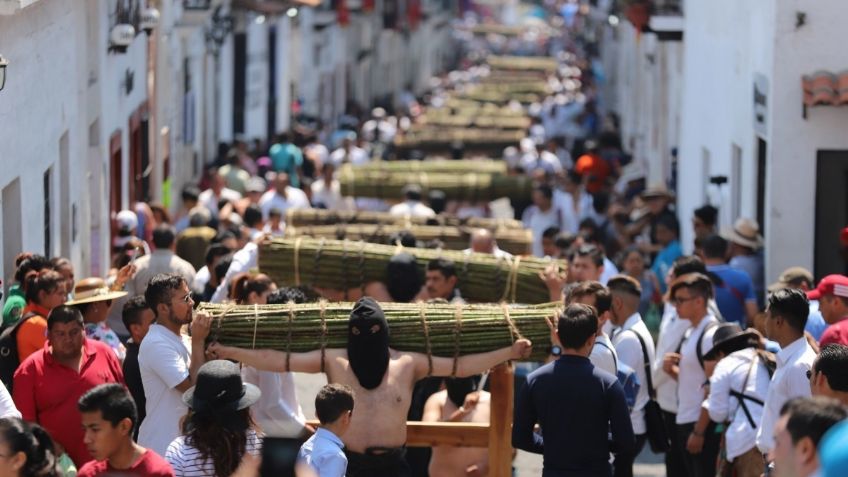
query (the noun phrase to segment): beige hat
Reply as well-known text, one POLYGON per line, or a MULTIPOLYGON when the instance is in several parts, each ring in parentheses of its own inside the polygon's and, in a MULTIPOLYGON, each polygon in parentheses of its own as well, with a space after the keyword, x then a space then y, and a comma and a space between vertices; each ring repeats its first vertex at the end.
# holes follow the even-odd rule
POLYGON ((649 186, 646 190, 642 192, 641 196, 643 199, 658 198, 663 197, 673 199, 675 195, 669 190, 664 182, 659 183, 655 183, 649 186))
POLYGON ((754 249, 759 249, 763 243, 763 238, 759 233, 759 226, 756 221, 745 218, 738 218, 734 224, 732 229, 726 230, 721 234, 724 238, 733 243, 754 249))
POLYGON ((778 281, 768 286, 768 291, 773 292, 779 289, 795 287, 802 281, 806 281, 811 288, 815 285, 815 281, 811 272, 805 268, 796 266, 788 268, 781 273, 778 279, 778 281))
POLYGON ((74 292, 74 299, 64 304, 69 306, 116 299, 127 295, 127 291, 112 291, 107 287, 105 282, 102 278, 94 277, 90 277, 80 281, 75 285, 74 292))

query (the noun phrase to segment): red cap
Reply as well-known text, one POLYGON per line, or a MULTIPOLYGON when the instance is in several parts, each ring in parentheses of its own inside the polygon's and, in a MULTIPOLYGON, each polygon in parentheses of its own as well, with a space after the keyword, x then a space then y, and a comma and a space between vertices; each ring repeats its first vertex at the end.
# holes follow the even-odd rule
POLYGON ((816 288, 807 292, 808 298, 812 300, 818 300, 825 295, 833 295, 848 298, 848 277, 837 274, 833 274, 825 277, 821 280, 816 288))

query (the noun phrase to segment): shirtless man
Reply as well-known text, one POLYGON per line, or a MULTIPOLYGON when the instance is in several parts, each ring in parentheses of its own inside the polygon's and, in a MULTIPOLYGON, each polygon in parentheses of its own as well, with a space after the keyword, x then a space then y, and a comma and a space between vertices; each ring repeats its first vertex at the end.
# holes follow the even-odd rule
MULTIPOLYGON (((433 394, 426 402, 422 421, 433 422, 464 422, 489 423, 491 396, 487 391, 476 391, 474 378, 457 378, 445 380, 446 389, 433 394)), ((437 446, 432 448, 432 455, 429 466, 429 475, 443 477, 482 477, 488 474, 488 448, 455 447, 451 446, 437 446)))
MULTIPOLYGON (((399 351, 389 348, 389 331, 387 321, 380 306, 371 298, 365 296, 356 303, 350 315, 347 349, 331 349, 289 354, 273 350, 251 350, 228 347, 215 343, 209 346, 208 352, 213 358, 235 360, 262 370, 285 372, 326 373, 329 382, 351 386, 358 397, 350 428, 343 438, 349 461, 347 475, 351 477, 405 477, 411 475, 410 470, 403 458, 406 439, 406 419, 415 382, 428 376, 450 377, 454 370, 454 358, 428 357, 424 354, 399 351)), ((478 374, 507 360, 525 358, 531 353, 531 342, 522 338, 509 347, 486 353, 462 356, 456 363, 456 375, 462 377, 478 374)))

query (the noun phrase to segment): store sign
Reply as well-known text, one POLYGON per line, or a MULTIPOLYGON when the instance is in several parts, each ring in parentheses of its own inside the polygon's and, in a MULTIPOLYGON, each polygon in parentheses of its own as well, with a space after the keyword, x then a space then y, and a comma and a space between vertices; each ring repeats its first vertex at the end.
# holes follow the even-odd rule
POLYGON ((763 74, 755 73, 753 86, 754 116, 754 129, 757 134, 761 136, 767 136, 768 93, 768 80, 763 74))

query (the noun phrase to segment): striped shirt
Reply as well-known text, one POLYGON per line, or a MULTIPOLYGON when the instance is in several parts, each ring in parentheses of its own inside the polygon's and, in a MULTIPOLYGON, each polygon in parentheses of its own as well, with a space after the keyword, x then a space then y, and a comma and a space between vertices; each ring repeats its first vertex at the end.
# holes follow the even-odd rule
MULTIPOLYGON (((185 436, 179 436, 169 445, 164 458, 169 462, 173 469, 175 477, 210 477, 215 476, 214 465, 212 461, 202 458, 200 452, 194 447, 186 443, 185 436)), ((249 430, 247 437, 247 444, 246 449, 248 453, 258 456, 260 454, 262 445, 262 438, 253 430, 249 430)), ((216 476, 219 477, 228 477, 226 476, 216 476)))

